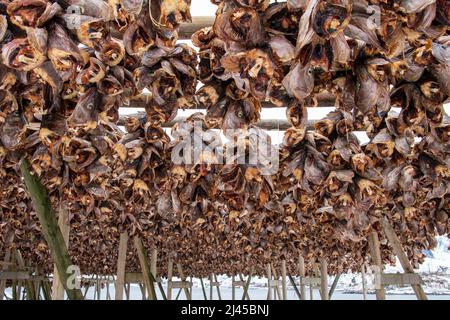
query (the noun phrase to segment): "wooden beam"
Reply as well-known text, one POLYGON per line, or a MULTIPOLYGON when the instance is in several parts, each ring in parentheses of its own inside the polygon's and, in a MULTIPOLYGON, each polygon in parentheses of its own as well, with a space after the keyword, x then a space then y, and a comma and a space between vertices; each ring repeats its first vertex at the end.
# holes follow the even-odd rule
POLYGON ((234 302, 235 298, 235 287, 236 289, 235 284, 235 275, 233 272, 232 279, 232 299, 234 302))
POLYGON ((126 261, 128 242, 129 237, 126 231, 120 234, 119 247, 117 267, 117 274, 115 292, 115 300, 123 300, 123 295, 125 287, 125 277, 126 261))
POLYGON ((400 286, 409 285, 413 286, 418 285, 422 285, 425 283, 424 282, 419 274, 413 273, 398 273, 396 274, 383 274, 380 279, 381 283, 382 284, 386 286, 389 285, 398 285, 400 286))
MULTIPOLYGON (((369 236, 368 242, 369 244, 369 248, 371 253, 372 263, 378 270, 380 274, 381 276, 383 272, 383 266, 381 256, 380 244, 379 240, 378 235, 374 230, 369 236)), ((382 286, 379 288, 375 288, 376 296, 377 300, 384 300, 386 299, 384 287, 382 286)))
MULTIPOLYGON (((180 263, 177 263, 177 267, 178 273, 182 281, 186 281, 186 278, 182 269, 182 267, 180 263)), ((187 300, 192 300, 190 293, 188 289, 189 288, 183 288, 184 291, 186 296, 187 300)))
MULTIPOLYGON (((247 284, 246 280, 245 282, 243 276, 240 272, 239 274, 239 278, 240 280, 243 284, 243 288, 245 289, 245 288, 247 284)), ((247 300, 250 300, 250 297, 248 293, 248 289, 247 291, 244 290, 245 293, 245 298, 246 296, 247 300)), ((250 278, 251 280, 251 277, 250 278)))
POLYGON ((30 195, 40 222, 43 234, 51 253, 54 262, 55 262, 59 276, 70 300, 82 300, 83 296, 79 288, 69 289, 67 285, 68 275, 67 270, 72 264, 65 241, 60 229, 55 215, 52 208, 49 196, 46 189, 36 177, 31 174, 28 159, 23 159, 20 167, 28 192, 30 195))
POLYGON ((200 278, 201 286, 202 286, 202 290, 205 302, 207 299, 208 301, 206 291, 204 284, 203 278, 200 278))
MULTIPOLYGON (((58 224, 60 229, 63 236, 64 241, 68 249, 69 248, 69 244, 70 226, 68 220, 69 219, 68 212, 61 204, 60 206, 58 220, 58 224)), ((52 291, 52 300, 64 300, 64 287, 60 279, 58 274, 56 265, 54 265, 52 291)))
MULTIPOLYGON (((35 290, 33 282, 28 280, 25 280, 25 286, 27 294, 27 299, 30 300, 36 300, 35 290)), ((17 266, 22 269, 25 268, 25 262, 20 251, 16 249, 14 252, 16 258, 17 266)), ((31 272, 30 275, 31 277, 31 272)))
POLYGON ((363 300, 367 300, 367 291, 366 276, 365 265, 363 264, 361 268, 362 284, 362 288, 363 300))
POLYGON ((242 295, 242 300, 246 300, 245 299, 247 296, 249 301, 250 300, 250 296, 249 296, 248 292, 250 285, 253 272, 253 270, 252 268, 248 276, 246 284, 244 288, 243 297, 242 295))
POLYGON ((272 289, 270 284, 272 279, 271 265, 269 264, 267 264, 266 267, 266 273, 268 281, 268 293, 267 300, 272 300, 272 289))
POLYGON ((328 289, 328 267, 327 262, 325 258, 321 258, 320 261, 320 265, 321 285, 321 292, 322 300, 329 300, 328 289))
POLYGON ((150 269, 151 267, 151 272, 153 275, 154 279, 157 279, 158 275, 157 274, 157 260, 158 252, 156 248, 153 248, 151 252, 151 257, 150 262, 151 264, 150 269))
POLYGON ((214 273, 215 285, 217 292, 219 300, 222 300, 220 289, 220 282, 218 282, 217 275, 215 274, 214 273))
POLYGON ((191 39, 191 37, 195 32, 204 28, 213 26, 213 25, 215 21, 215 16, 195 16, 193 17, 192 18, 192 22, 184 23, 181 24, 178 33, 179 39, 191 39))
MULTIPOLYGON (((409 260, 407 256, 403 250, 401 243, 394 230, 387 220, 388 219, 384 219, 382 225, 383 223, 383 229, 390 243, 404 270, 406 274, 407 273, 414 274, 414 269, 409 260)), ((412 284, 412 287, 419 301, 420 300, 428 300, 426 295, 423 289, 421 284, 412 284)))
POLYGON ((294 278, 290 275, 288 275, 288 277, 292 286, 293 286, 294 290, 295 291, 298 298, 301 299, 301 294, 295 282, 294 278))
MULTIPOLYGON (((281 283, 279 282, 278 281, 278 285, 274 287, 274 296, 276 295, 278 298, 278 300, 281 300, 282 298, 280 287, 281 283)), ((271 264, 272 273, 274 278, 274 279, 278 279, 278 275, 275 268, 274 267, 272 263, 271 264)))
POLYGON ((287 278, 286 262, 287 261, 283 260, 281 262, 281 273, 282 291, 282 298, 283 300, 287 300, 287 289, 286 276, 287 278))
POLYGON ((148 292, 148 296, 150 300, 157 300, 156 292, 153 280, 151 276, 150 264, 142 241, 139 237, 135 236, 134 239, 134 244, 137 251, 140 264, 143 276, 144 283, 146 288, 148 292))
POLYGON ((329 291, 329 299, 331 300, 336 288, 341 275, 341 273, 337 273, 334 279, 331 287, 329 291))
MULTIPOLYGON (((4 261, 5 263, 0 270, 0 271, 4 271, 8 270, 8 264, 10 264, 11 254, 11 250, 8 248, 6 248, 5 251, 4 261)), ((4 299, 5 293, 6 284, 6 280, 0 280, 0 301, 4 299)))
POLYGON ((167 292, 167 298, 168 300, 172 300, 172 286, 173 268, 173 263, 172 258, 173 257, 169 256, 168 265, 168 273, 167 292))
POLYGON ((300 253, 299 255, 299 266, 300 284, 300 290, 301 300, 306 300, 305 285, 303 281, 305 277, 305 268, 304 259, 300 253))
POLYGON ((180 281, 172 281, 172 288, 175 289, 190 289, 191 287, 191 282, 189 281, 184 280, 180 281))

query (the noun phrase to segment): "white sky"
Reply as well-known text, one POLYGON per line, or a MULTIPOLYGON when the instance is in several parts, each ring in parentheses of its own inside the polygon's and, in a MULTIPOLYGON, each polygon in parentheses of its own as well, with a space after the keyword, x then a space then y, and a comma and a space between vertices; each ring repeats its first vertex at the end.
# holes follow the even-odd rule
MULTIPOLYGON (((191 16, 214 16, 217 8, 218 7, 214 5, 208 0, 192 0, 191 7, 191 16)), ((262 110, 261 119, 273 119, 286 120, 286 108, 267 108, 262 110)), ((334 108, 310 108, 308 111, 309 120, 319 120, 325 117, 330 112, 334 110, 334 108)), ((272 138, 274 144, 278 144, 282 142, 284 131, 279 132, 271 131, 269 133, 272 138)), ((122 115, 136 114, 138 112, 143 112, 143 109, 121 108, 119 113, 122 115)), ((184 111, 180 110, 177 115, 180 117, 186 117, 196 112, 203 112, 206 110, 188 110, 184 111)), ((362 143, 367 143, 369 140, 366 134, 357 132, 356 134, 362 143)), ((450 114, 450 103, 445 105, 445 110, 448 116, 450 114)), ((186 43, 193 47, 191 40, 183 40, 179 43, 186 43)))

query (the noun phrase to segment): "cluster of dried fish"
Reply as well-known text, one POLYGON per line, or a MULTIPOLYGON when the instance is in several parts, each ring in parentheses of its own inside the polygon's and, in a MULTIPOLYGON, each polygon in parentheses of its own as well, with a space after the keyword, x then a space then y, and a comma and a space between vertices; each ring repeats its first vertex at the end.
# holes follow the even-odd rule
MULTIPOLYGON (((119 234, 126 229, 131 236, 140 235, 148 249, 156 247, 160 253, 159 274, 165 275, 170 254, 188 275, 205 276, 214 273, 265 273, 265 265, 286 259, 289 271, 296 275, 299 251, 308 263, 326 257, 330 273, 358 270, 368 255, 367 235, 375 230, 381 238, 383 262, 393 262, 392 250, 384 238, 380 222, 386 218, 396 230, 412 263, 423 262, 423 249, 433 248, 436 236, 450 233, 450 126, 445 123, 444 103, 450 95, 449 7, 447 1, 419 0, 388 1, 344 0, 292 0, 272 3, 268 0, 213 0, 218 6, 215 24, 195 33, 192 39, 200 54, 176 40, 179 23, 190 20, 189 0, 132 1, 128 0, 90 1, 0 0, 0 182, 0 247, 19 247, 27 258, 51 271, 50 256, 17 169, 22 157, 27 156, 34 172, 48 188, 54 208, 68 211, 71 230, 69 252, 84 273, 111 274, 115 272, 119 234), (255 126, 259 122, 261 108, 264 103, 287 107, 287 118, 292 127, 287 130, 281 148, 279 171, 270 173, 270 163, 249 164, 246 160, 255 148, 272 147, 268 134, 255 126), (336 94, 336 109, 309 129, 307 107, 315 107, 322 93, 336 94), (124 134, 116 125, 119 106, 132 103, 145 107, 146 117, 127 119, 124 134), (207 108, 206 115, 196 114, 172 128, 171 139, 160 125, 174 119, 179 109, 195 106, 207 108), (217 131, 208 131, 209 139, 198 148, 192 141, 200 141, 197 124, 204 130, 220 127, 231 144, 223 141, 217 131), (236 149, 246 151, 230 163, 221 164, 218 158, 236 149), (365 131, 371 142, 362 146, 354 131, 365 131), (172 155, 199 160, 191 164, 174 163, 172 155), (219 154, 208 151, 209 142, 217 143, 219 154), (232 129, 246 129, 236 135, 232 129), (196 92, 198 80, 204 85, 196 92)), ((129 271, 141 270, 130 243, 127 265, 129 271)))

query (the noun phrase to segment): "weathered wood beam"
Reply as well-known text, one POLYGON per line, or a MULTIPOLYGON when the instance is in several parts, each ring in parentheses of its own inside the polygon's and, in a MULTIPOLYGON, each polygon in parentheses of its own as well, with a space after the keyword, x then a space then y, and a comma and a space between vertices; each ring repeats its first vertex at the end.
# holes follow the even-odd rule
MULTIPOLYGON (((27 294, 27 299, 30 300, 36 300, 35 290, 33 282, 28 280, 25 280, 25 287, 27 294)), ((23 268, 25 268, 25 262, 20 251, 16 249, 14 252, 17 264, 18 267, 22 269, 23 268)))
MULTIPOLYGON (((372 263, 378 270, 378 271, 382 276, 383 272, 383 267, 381 255, 380 244, 379 240, 378 235, 374 230, 369 236, 368 242, 369 244, 369 248, 371 253, 372 263)), ((381 284, 380 288, 376 288, 375 291, 377 300, 384 300, 386 299, 384 287, 381 284)))
POLYGON ((146 288, 148 292, 148 296, 150 300, 157 300, 156 292, 153 280, 151 273, 149 261, 142 241, 137 235, 134 239, 134 244, 137 251, 140 264, 142 271, 144 283, 146 288))
POLYGON ((294 290, 295 291, 298 298, 301 299, 301 294, 295 282, 295 279, 290 275, 288 275, 288 277, 292 286, 293 286, 294 290))
MULTIPOLYGON (((245 282, 242 274, 240 272, 239 274, 239 278, 240 280, 243 284, 243 288, 245 288, 245 287, 247 283, 248 282, 245 282)), ((246 293, 247 300, 250 300, 250 297, 248 293, 248 289, 245 293, 246 293)))
MULTIPOLYGON (((385 218, 382 223, 384 232, 390 243, 405 272, 405 273, 409 273, 414 274, 414 269, 409 260, 407 256, 403 250, 401 243, 393 228, 385 218)), ((423 289, 421 284, 412 284, 412 287, 416 295, 419 300, 427 300, 427 297, 423 289)))
MULTIPOLYGON (((5 251, 4 261, 5 263, 0 270, 4 271, 8 270, 8 267, 10 263, 11 255, 11 251, 8 247, 5 251)), ((6 280, 0 280, 0 301, 4 299, 5 296, 6 280)))
MULTIPOLYGON (((179 276, 181 279, 181 281, 186 281, 186 278, 183 271, 182 267, 180 263, 177 263, 177 268, 179 276)), ((188 289, 189 288, 183 288, 184 291, 186 296, 187 300, 192 300, 192 298, 188 289)))
POLYGON ((416 285, 420 285, 424 284, 424 282, 419 274, 413 273, 399 273, 397 274, 384 274, 382 275, 380 280, 381 284, 386 286, 389 285, 398 285, 402 286, 407 285, 415 286, 416 285))
POLYGON ((201 285, 204 298, 205 302, 207 299, 208 301, 206 291, 204 284, 203 278, 200 278, 201 285))
POLYGON ((168 300, 172 300, 172 286, 173 268, 173 261, 171 256, 169 256, 168 265, 168 273, 167 292, 167 298, 168 300))
MULTIPOLYGON (((58 221, 59 227, 63 236, 64 242, 69 249, 69 245, 70 225, 68 219, 68 211, 61 204, 59 212, 58 221)), ((58 274, 56 265, 54 265, 53 279, 52 290, 52 300, 64 300, 64 287, 60 279, 58 274)))
POLYGON ((220 288, 220 282, 218 282, 217 276, 218 275, 214 274, 215 281, 215 285, 219 299, 220 300, 222 300, 220 288))
POLYGON ((115 300, 123 300, 123 296, 125 287, 125 277, 126 259, 129 235, 126 231, 120 234, 119 247, 117 267, 117 273, 115 293, 115 300))
POLYGON ((304 282, 305 274, 305 268, 304 259, 300 252, 299 257, 299 266, 300 284, 300 296, 301 300, 306 300, 305 286, 304 282))
POLYGON ((334 293, 336 288, 341 275, 341 273, 337 273, 334 279, 331 287, 329 291, 329 299, 331 300, 332 297, 334 293))
POLYGON ((268 264, 266 266, 266 273, 268 281, 268 293, 267 300, 272 300, 272 290, 271 286, 272 276, 271 266, 272 265, 268 264))
POLYGON ((82 300, 83 296, 80 289, 68 287, 68 275, 67 270, 72 264, 65 241, 60 229, 55 215, 46 189, 36 177, 31 174, 28 160, 23 159, 20 167, 26 186, 31 198, 41 225, 43 234, 51 253, 53 260, 57 267, 58 274, 63 284, 65 290, 70 300, 82 300))
POLYGON ((363 264, 361 268, 362 284, 362 288, 363 300, 367 300, 367 289, 366 276, 365 265, 363 264))
POLYGON ((283 300, 287 300, 287 277, 286 262, 287 261, 283 260, 281 262, 281 273, 282 291, 282 298, 283 300))
POLYGON ((247 296, 249 301, 250 299, 250 295, 249 297, 248 291, 250 286, 251 280, 253 273, 253 271, 255 270, 251 269, 247 279, 246 285, 245 285, 243 294, 242 299, 244 301, 247 296))

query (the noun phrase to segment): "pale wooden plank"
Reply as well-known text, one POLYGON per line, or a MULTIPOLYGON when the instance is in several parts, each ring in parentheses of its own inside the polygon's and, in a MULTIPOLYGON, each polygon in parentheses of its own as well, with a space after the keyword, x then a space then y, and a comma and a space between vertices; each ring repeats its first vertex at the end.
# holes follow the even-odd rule
MULTIPOLYGON (((368 242, 370 251, 371 252, 372 264, 378 269, 381 275, 383 272, 383 266, 381 256, 380 245, 378 235, 374 230, 369 236, 368 242)), ((376 288, 375 291, 377 300, 385 300, 386 298, 385 294, 385 290, 383 286, 379 287, 381 288, 376 288)))
POLYGON ((125 287, 125 277, 126 261, 128 241, 129 237, 126 231, 120 234, 118 259, 117 266, 116 290, 115 291, 115 300, 123 300, 123 295, 125 287))

